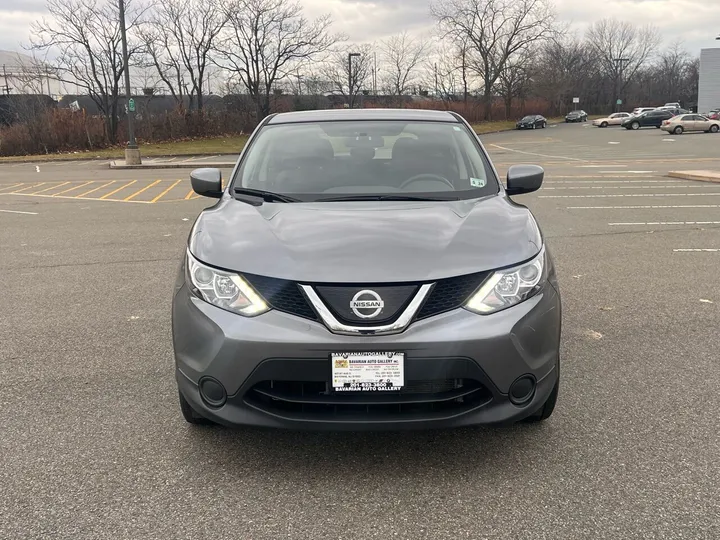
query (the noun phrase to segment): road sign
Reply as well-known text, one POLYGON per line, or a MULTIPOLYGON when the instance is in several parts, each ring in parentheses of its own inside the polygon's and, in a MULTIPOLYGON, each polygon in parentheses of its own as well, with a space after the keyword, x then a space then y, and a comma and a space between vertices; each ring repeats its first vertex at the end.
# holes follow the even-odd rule
POLYGON ((578 97, 574 97, 573 99, 573 103, 578 104, 576 103, 580 103, 580 98, 578 97))
POLYGON ((622 100, 620 99, 618 99, 616 103, 618 104, 616 105, 622 105, 622 100))
POLYGON ((130 112, 135 112, 135 102, 133 98, 131 98, 128 102, 128 108, 130 112))

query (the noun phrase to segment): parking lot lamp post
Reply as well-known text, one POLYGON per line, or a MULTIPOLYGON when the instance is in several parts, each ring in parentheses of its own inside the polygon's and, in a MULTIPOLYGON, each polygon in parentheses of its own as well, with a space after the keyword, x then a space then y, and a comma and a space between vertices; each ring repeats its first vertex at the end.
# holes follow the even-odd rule
POLYGON ((137 165, 141 164, 140 152, 135 139, 134 128, 134 104, 131 93, 129 67, 125 18, 125 11, 124 0, 119 0, 119 11, 123 61, 126 92, 128 135, 128 143, 125 152, 125 158, 126 165, 137 165))
POLYGON ((359 57, 361 53, 348 53, 348 72, 349 92, 348 96, 349 108, 353 108, 353 87, 352 66, 352 57, 359 57))

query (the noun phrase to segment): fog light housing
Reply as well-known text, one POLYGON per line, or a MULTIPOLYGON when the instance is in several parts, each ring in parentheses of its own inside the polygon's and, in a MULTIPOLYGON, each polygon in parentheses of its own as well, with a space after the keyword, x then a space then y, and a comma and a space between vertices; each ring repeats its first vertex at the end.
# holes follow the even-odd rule
POLYGON ((203 400, 208 406, 216 408, 222 407, 225 403, 227 399, 227 394, 223 385, 215 379, 211 377, 204 377, 199 380, 198 386, 200 395, 203 400))
POLYGON ((510 387, 509 394, 509 399, 514 405, 521 406, 530 402, 534 396, 536 387, 536 382, 534 377, 530 375, 523 375, 514 381, 510 387))

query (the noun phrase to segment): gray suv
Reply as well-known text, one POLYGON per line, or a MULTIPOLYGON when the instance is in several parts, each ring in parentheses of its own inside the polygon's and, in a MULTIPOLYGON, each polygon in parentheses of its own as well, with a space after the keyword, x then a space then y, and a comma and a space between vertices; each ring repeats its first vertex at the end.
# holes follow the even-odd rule
POLYGON ((181 411, 188 422, 304 429, 378 429, 433 428, 546 420, 552 413, 558 396, 561 303, 552 260, 532 213, 510 197, 540 189, 544 172, 531 164, 510 167, 504 187, 476 135, 462 117, 452 112, 378 109, 299 112, 266 117, 250 137, 225 188, 218 169, 198 169, 190 175, 196 193, 219 200, 201 213, 192 228, 175 286, 172 307, 172 329, 181 411))

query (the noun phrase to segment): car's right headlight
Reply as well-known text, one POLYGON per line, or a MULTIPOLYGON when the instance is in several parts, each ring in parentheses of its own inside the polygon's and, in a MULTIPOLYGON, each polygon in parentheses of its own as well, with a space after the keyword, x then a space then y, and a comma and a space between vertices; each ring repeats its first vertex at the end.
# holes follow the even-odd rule
POLYGON ((481 314, 488 314, 502 310, 517 304, 535 295, 547 279, 547 259, 544 245, 539 254, 531 260, 519 266, 494 272, 467 302, 464 307, 469 310, 481 314))
POLYGON ((186 280, 191 291, 194 295, 220 308, 248 317, 256 316, 266 312, 270 309, 268 305, 243 277, 238 274, 219 270, 208 266, 195 259, 188 249, 186 257, 186 280))

